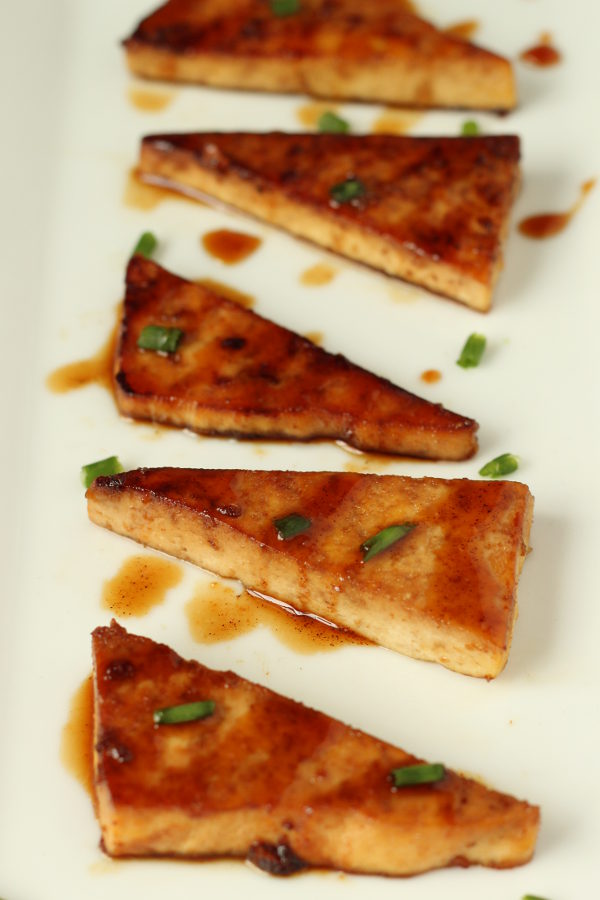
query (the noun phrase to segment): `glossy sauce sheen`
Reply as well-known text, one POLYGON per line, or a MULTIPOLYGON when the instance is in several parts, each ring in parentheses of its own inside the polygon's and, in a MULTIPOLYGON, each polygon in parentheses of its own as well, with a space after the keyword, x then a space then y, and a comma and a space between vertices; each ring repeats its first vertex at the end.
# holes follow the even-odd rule
POLYGON ((254 253, 262 243, 261 238, 228 229, 219 229, 205 234, 202 239, 202 243, 205 249, 210 255, 224 263, 230 265, 239 263, 254 253))
POLYGON ((92 676, 90 675, 82 683, 73 696, 71 701, 68 720, 63 728, 61 741, 60 754, 64 766, 80 783, 90 796, 93 796, 93 701, 92 676))
POLYGON ((46 377, 46 387, 53 393, 60 394, 69 392, 92 384, 96 384, 113 391, 112 373, 118 326, 117 322, 106 342, 95 355, 89 358, 66 364, 56 369, 46 377))
POLYGON ((116 576, 104 584, 102 595, 102 606, 118 617, 143 616, 152 608, 164 601, 168 590, 178 584, 182 577, 181 567, 170 561, 159 557, 139 555, 125 561, 116 576))
POLYGON ((539 43, 536 45, 523 51, 519 57, 521 60, 534 66, 544 68, 556 65, 562 61, 562 55, 552 44, 551 34, 545 33, 540 36, 539 43))
POLYGON ((590 179, 582 184, 579 198, 569 211, 561 213, 543 213, 528 217, 520 222, 518 228, 520 233, 527 237, 534 239, 543 239, 555 236, 563 231, 581 207, 586 197, 595 186, 597 179, 590 179))
POLYGON ((213 583, 207 588, 201 587, 185 607, 191 635, 199 643, 210 644, 230 640, 262 626, 268 628, 283 643, 300 654, 310 654, 333 650, 348 644, 369 644, 367 640, 348 631, 331 626, 313 617, 296 613, 291 608, 245 592, 238 594, 231 588, 221 583, 213 583))

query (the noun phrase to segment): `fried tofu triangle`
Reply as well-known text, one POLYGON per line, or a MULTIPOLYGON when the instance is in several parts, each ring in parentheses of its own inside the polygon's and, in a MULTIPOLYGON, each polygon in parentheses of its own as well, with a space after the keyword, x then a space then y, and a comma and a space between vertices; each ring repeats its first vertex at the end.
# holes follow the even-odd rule
POLYGON ((378 134, 371 135, 256 133, 169 134, 147 136, 142 141, 138 168, 142 179, 184 192, 211 197, 335 252, 464 303, 480 311, 488 311, 502 264, 502 245, 508 229, 510 210, 519 186, 519 139, 515 136, 425 138, 378 134))
POLYGON ((194 82, 219 87, 261 91, 305 93, 323 97, 363 100, 422 107, 456 107, 507 110, 516 106, 515 76, 509 60, 439 30, 413 13, 402 0, 308 0, 290 5, 290 15, 276 15, 276 3, 265 0, 171 0, 147 16, 124 42, 129 69, 138 76, 174 81, 194 82))
POLYGON ((275 875, 290 874, 305 866, 393 876, 410 875, 445 866, 478 864, 509 868, 527 862, 533 854, 539 823, 539 809, 442 768, 438 782, 394 788, 390 772, 422 762, 404 751, 229 672, 214 671, 194 661, 185 661, 167 646, 129 633, 113 621, 110 627, 99 627, 93 632, 94 692, 94 767, 97 808, 104 850, 111 856, 241 857, 275 875), (210 700, 212 712, 199 719, 178 724, 154 724, 155 711, 210 700))
POLYGON ((144 257, 135 255, 128 266, 125 302, 115 361, 115 394, 118 407, 123 415, 186 427, 202 433, 251 438, 281 438, 289 440, 340 439, 362 450, 440 459, 463 459, 471 456, 477 447, 475 422, 418 397, 350 363, 345 357, 328 353, 306 339, 263 318, 199 284, 189 282, 170 273, 144 257), (167 354, 140 349, 137 342, 143 329, 151 325, 167 326, 184 332, 175 352, 167 354))
POLYGON ((517 580, 527 548, 534 501, 526 486, 515 482, 492 482, 341 473, 156 468, 97 478, 87 492, 89 518, 95 523, 224 576, 239 578, 248 588, 286 602, 304 612, 315 614, 381 645, 416 658, 435 661, 458 672, 488 678, 496 677, 507 661, 516 613, 517 580))

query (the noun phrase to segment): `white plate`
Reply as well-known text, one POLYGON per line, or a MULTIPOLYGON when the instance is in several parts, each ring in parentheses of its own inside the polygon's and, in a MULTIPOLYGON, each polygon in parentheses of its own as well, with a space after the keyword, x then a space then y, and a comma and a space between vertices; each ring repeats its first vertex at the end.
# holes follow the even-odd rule
MULTIPOLYGON (((335 261, 338 277, 324 288, 304 288, 297 278, 304 269, 331 256, 245 218, 179 202, 166 203, 145 214, 122 205, 123 186, 141 134, 180 129, 299 127, 295 114, 304 99, 178 88, 169 107, 153 115, 132 108, 119 40, 147 10, 144 0, 12 4, 4 16, 2 60, 5 98, 2 225, 4 325, 2 348, 3 594, 0 609, 0 897, 11 900, 202 896, 383 898, 401 895, 407 900, 505 900, 532 893, 558 900, 598 894, 599 819, 597 650, 600 621, 596 578, 598 547, 598 380, 600 188, 561 236, 537 244, 512 231, 493 311, 486 317, 349 263, 335 261), (119 419, 110 396, 98 386, 58 397, 43 387, 46 374, 63 363, 90 355, 104 342, 113 322, 127 257, 140 232, 150 227, 162 240, 157 260, 186 277, 212 276, 256 295, 257 311, 301 332, 322 331, 326 346, 416 392, 480 421, 481 452, 463 464, 395 463, 386 472, 476 477, 480 464, 506 450, 521 455, 520 476, 537 495, 533 545, 520 582, 521 613, 508 666, 490 685, 374 648, 351 647, 311 656, 297 655, 263 630, 207 648, 192 641, 183 608, 197 584, 211 577, 185 565, 182 584, 145 618, 123 620, 130 629, 170 643, 178 652, 240 673, 430 759, 482 776, 490 784, 541 805, 544 820, 533 863, 512 871, 449 870, 403 881, 313 873, 286 881, 272 879, 238 863, 109 862, 102 854, 89 798, 60 762, 59 745, 72 694, 90 669, 89 632, 109 619, 99 602, 102 585, 139 548, 88 523, 79 477, 80 464, 117 452, 126 466, 161 464, 274 468, 343 468, 349 457, 336 446, 272 446, 203 439, 171 430, 160 434, 119 419), (225 225, 264 237, 263 247, 243 264, 228 269, 205 254, 198 242, 202 233, 225 225), (478 370, 462 371, 453 363, 464 339, 474 329, 486 332, 490 349, 478 370), (443 371, 439 384, 427 387, 418 376, 427 367, 443 371)), ((461 1, 427 0, 422 10, 441 24, 477 16, 481 23, 478 39, 513 58, 548 29, 565 55, 563 65, 546 71, 517 66, 522 104, 509 118, 474 115, 487 132, 516 131, 523 139, 524 185, 514 215, 568 208, 584 180, 600 173, 596 8, 587 2, 461 1)), ((456 134, 466 115, 452 112, 425 114, 413 133, 456 134)), ((380 109, 348 104, 341 108, 357 130, 370 128, 380 109)))

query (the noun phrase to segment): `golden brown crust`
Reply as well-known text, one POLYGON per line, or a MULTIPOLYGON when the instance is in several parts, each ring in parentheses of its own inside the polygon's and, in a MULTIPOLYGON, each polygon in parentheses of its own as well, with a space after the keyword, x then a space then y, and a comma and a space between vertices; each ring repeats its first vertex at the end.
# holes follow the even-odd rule
POLYGON ((160 468, 139 470, 96 480, 87 493, 91 521, 227 577, 237 577, 248 587, 289 603, 303 611, 313 613, 390 648, 416 658, 432 660, 462 673, 489 678, 496 676, 507 662, 516 610, 517 581, 527 548, 534 499, 525 485, 513 482, 455 480, 318 472, 303 473, 160 468), (391 524, 413 523, 414 529, 400 542, 364 564, 361 549, 363 542, 391 524), (273 521, 294 513, 309 518, 311 527, 291 540, 280 540, 273 521))
POLYGON ((519 138, 512 136, 461 138, 414 138, 390 135, 272 134, 230 133, 171 134, 147 136, 142 142, 139 167, 142 178, 165 182, 175 189, 204 193, 336 252, 451 297, 480 310, 487 310, 502 263, 502 245, 508 226, 510 210, 519 185, 519 138), (335 202, 330 189, 348 179, 359 179, 365 193, 351 202, 335 202))
POLYGON ((115 362, 115 393, 120 412, 129 416, 163 422, 212 434, 303 440, 326 438, 340 439, 365 450, 433 458, 459 459, 471 456, 476 448, 476 423, 426 401, 354 365, 341 356, 329 354, 306 339, 263 318, 199 284, 190 283, 170 273, 145 257, 135 256, 128 265, 125 303, 115 362), (143 328, 151 324, 180 328, 184 334, 175 354, 166 355, 140 349, 136 343, 143 328))
POLYGON ((245 856, 278 875, 304 865, 390 875, 408 875, 459 862, 499 866, 517 866, 531 858, 537 836, 539 809, 448 771, 438 783, 394 790, 388 777, 391 769, 420 762, 407 753, 230 673, 213 671, 195 662, 186 662, 166 646, 126 632, 114 622, 109 628, 97 628, 93 635, 95 709, 95 782, 104 849, 113 856, 245 856), (154 726, 153 714, 156 709, 201 700, 214 700, 214 714, 199 721, 173 726, 154 726))
POLYGON ((124 42, 130 71, 145 77, 202 83, 220 87, 286 92, 306 92, 314 95, 428 107, 476 107, 500 110, 512 109, 517 101, 513 69, 506 59, 449 34, 439 31, 395 0, 304 0, 297 14, 284 17, 273 16, 267 1, 253 0, 171 0, 144 19, 124 42))

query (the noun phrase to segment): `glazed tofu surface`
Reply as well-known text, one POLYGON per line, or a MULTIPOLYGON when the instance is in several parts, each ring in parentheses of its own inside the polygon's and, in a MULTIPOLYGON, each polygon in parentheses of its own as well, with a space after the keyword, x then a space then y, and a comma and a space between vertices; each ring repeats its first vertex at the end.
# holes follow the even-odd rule
POLYGON ((288 603, 302 611, 315 614, 382 645, 413 657, 435 661, 458 672, 489 678, 497 676, 507 661, 517 609, 517 581, 527 549, 534 500, 525 484, 513 483, 318 472, 266 472, 162 468, 141 470, 97 479, 87 491, 89 517, 96 523, 227 577, 239 578, 248 588, 288 603), (365 562, 363 544, 390 526, 409 524, 408 534, 365 562), (290 515, 303 517, 309 525, 294 537, 282 539, 276 523, 290 515))
POLYGON ((228 672, 218 672, 184 660, 167 646, 129 634, 115 622, 93 633, 94 691, 95 789, 104 849, 112 856, 244 856, 274 874, 287 874, 305 865, 403 876, 451 864, 516 865, 527 862, 534 850, 540 810, 446 770, 439 782, 395 789, 390 779, 391 770, 421 762, 408 753, 228 672), (182 724, 156 725, 155 710, 206 700, 215 703, 212 715, 182 724))

